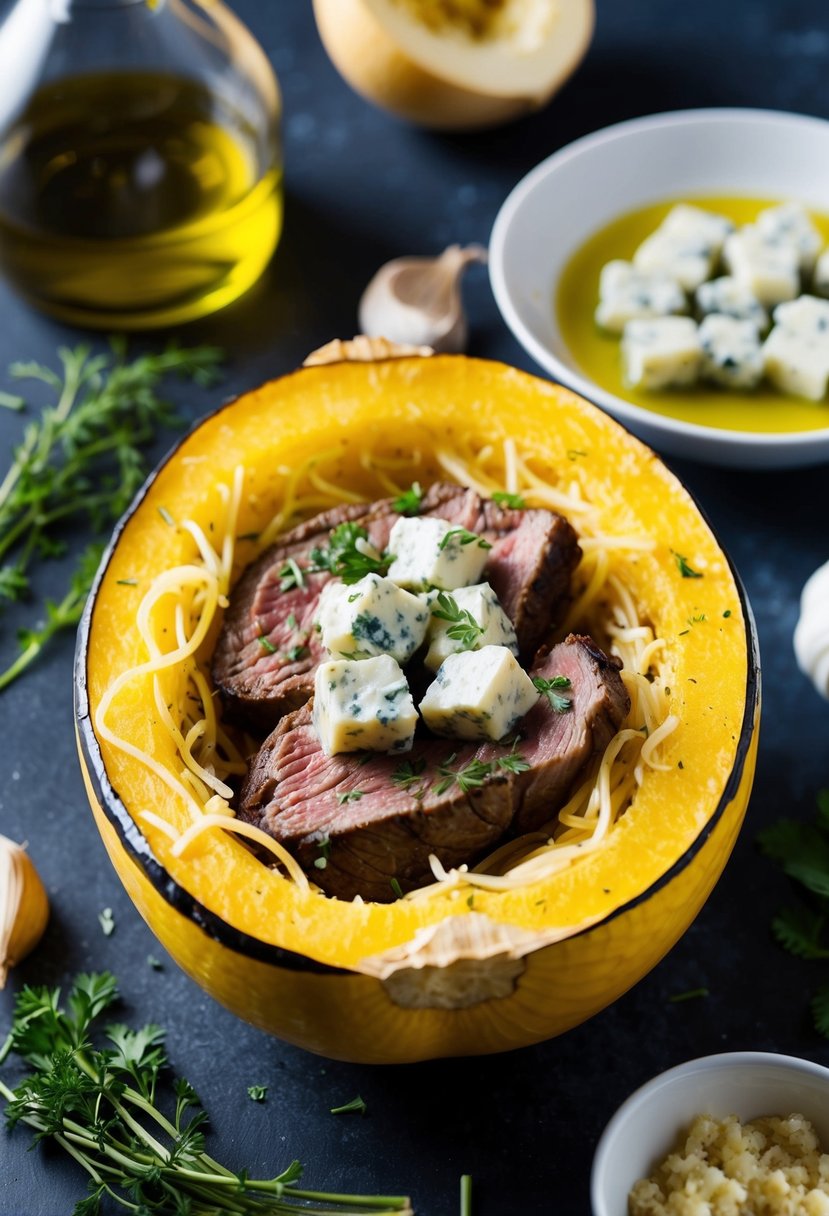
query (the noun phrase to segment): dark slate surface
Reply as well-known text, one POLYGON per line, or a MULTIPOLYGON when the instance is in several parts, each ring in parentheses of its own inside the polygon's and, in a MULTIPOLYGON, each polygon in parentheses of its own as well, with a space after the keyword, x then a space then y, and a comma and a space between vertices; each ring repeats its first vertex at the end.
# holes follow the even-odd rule
MULTIPOLYGON (((326 1062, 266 1038, 214 1004, 168 961, 157 973, 144 960, 161 951, 125 895, 105 856, 90 816, 75 759, 71 713, 72 638, 60 639, 32 672, 0 699, 0 831, 29 841, 52 898, 53 918, 43 946, 0 996, 0 1023, 7 1023, 15 990, 22 982, 62 982, 79 969, 110 967, 121 977, 127 1017, 164 1022, 176 1067, 195 1083, 215 1121, 212 1151, 232 1165, 272 1173, 295 1155, 309 1163, 309 1182, 330 1189, 410 1191, 422 1216, 456 1212, 458 1176, 473 1173, 478 1216, 526 1212, 586 1213, 591 1155, 599 1132, 620 1101, 652 1074, 697 1054, 740 1048, 783 1050, 829 1063, 829 1045, 810 1028, 806 996, 822 969, 785 956, 769 939, 769 917, 787 892, 785 882, 755 850, 756 831, 782 814, 809 816, 817 789, 829 783, 829 710, 797 672, 790 647, 800 587, 813 568, 829 557, 823 470, 785 474, 725 472, 675 461, 675 468, 701 500, 742 573, 757 615, 764 662, 764 724, 758 777, 745 828, 723 878, 694 926, 660 966, 613 1008, 556 1042, 495 1058, 376 1069, 326 1062), (332 1117, 327 1110, 359 1093, 368 1101, 368 1117, 332 1117), (104 939, 96 915, 106 905, 115 910, 116 932, 104 939), (670 996, 704 984, 710 998, 671 1004, 670 996), (269 1085, 268 1103, 254 1106, 245 1094, 250 1083, 269 1085)), ((222 342, 232 356, 225 390, 235 392, 293 367, 309 349, 334 335, 352 334, 359 291, 381 261, 399 253, 437 251, 451 241, 486 241, 498 206, 510 188, 534 163, 570 139, 621 118, 663 109, 703 105, 761 105, 828 116, 829 25, 821 0, 735 0, 680 6, 672 0, 600 0, 597 38, 581 71, 544 113, 496 133, 440 137, 405 128, 362 102, 339 80, 317 41, 308 4, 238 1, 235 7, 259 36, 277 69, 284 92, 288 203, 284 240, 266 279, 241 303, 185 336, 222 342)), ((64 1216, 84 1190, 80 1171, 45 1149, 27 1153, 27 1135, 0 1133, 0 1213, 4 1216, 64 1216)), ((0 359, 52 358, 57 344, 82 336, 32 314, 0 288, 0 359)), ((498 318, 483 270, 467 279, 474 352, 531 366, 498 318)), ((179 394, 186 413, 194 419, 216 400, 196 390, 179 394)), ((21 420, 0 410, 2 465, 21 420)), ((11 654, 15 616, 2 620, 2 657, 11 654)), ((45 593, 59 588, 57 568, 41 587, 45 593)))

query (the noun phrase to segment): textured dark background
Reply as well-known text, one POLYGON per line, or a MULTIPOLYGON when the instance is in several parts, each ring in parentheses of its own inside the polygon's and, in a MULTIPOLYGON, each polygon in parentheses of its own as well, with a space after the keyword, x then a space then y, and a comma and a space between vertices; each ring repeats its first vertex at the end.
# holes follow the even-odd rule
MULTIPOLYGON (((24 982, 64 982, 77 970, 110 967, 121 977, 127 1017, 165 1023, 175 1067, 195 1083, 216 1123, 211 1150, 231 1165, 272 1173, 296 1155, 309 1164, 308 1182, 321 1188, 412 1192, 421 1216, 455 1213, 459 1174, 473 1173, 477 1216, 528 1212, 586 1213, 592 1149, 606 1120, 632 1089, 662 1069, 698 1054, 740 1048, 783 1050, 829 1063, 829 1045, 812 1031, 807 1008, 808 988, 829 976, 782 953, 769 938, 769 916, 786 894, 786 882, 755 850, 756 831, 782 814, 809 816, 817 789, 829 783, 829 710, 797 671, 790 647, 800 587, 813 568, 829 557, 825 470, 790 473, 736 473, 671 462, 702 501, 747 584, 759 625, 764 665, 764 722, 757 782, 742 837, 721 881, 691 930, 653 973, 605 1013, 560 1040, 505 1056, 393 1068, 357 1067, 316 1059, 245 1026, 206 997, 167 960, 157 973, 144 960, 163 953, 130 904, 105 855, 86 804, 74 751, 71 702, 72 638, 60 638, 34 670, 0 699, 0 831, 28 841, 52 897, 53 916, 44 944, 0 996, 0 1026, 7 1023, 15 990, 24 982), (359 1092, 369 1104, 367 1117, 332 1117, 328 1110, 359 1092), (96 918, 105 905, 114 909, 117 931, 105 939, 96 918), (670 996, 704 985, 709 998, 672 1004, 670 996), (245 1095, 249 1084, 268 1084, 268 1101, 256 1106, 245 1095)), ((498 206, 524 171, 570 139, 625 117, 694 105, 759 105, 829 116, 829 21, 824 0, 706 0, 681 6, 673 0, 599 0, 597 37, 581 70, 544 113, 498 132, 469 136, 435 136, 404 127, 354 96, 334 72, 317 40, 309 5, 301 0, 236 0, 234 7, 263 43, 279 74, 285 105, 287 212, 284 239, 266 279, 240 304, 186 332, 186 339, 219 341, 231 354, 225 390, 234 393, 295 366, 306 352, 332 336, 354 333, 358 294, 380 262, 399 253, 437 251, 451 241, 486 241, 498 206)), ((85 1187, 81 1172, 44 1148, 27 1154, 27 1134, 0 1132, 0 1216, 66 1216, 85 1187)), ((34 315, 0 288, 0 364, 15 358, 53 359, 57 345, 83 336, 34 315)), ((498 317, 483 271, 475 269, 466 282, 475 352, 530 366, 498 317)), ((0 410, 0 451, 3 466, 23 423, 0 410)), ((180 392, 184 412, 194 418, 216 403, 220 393, 180 392)), ((14 618, 0 621, 0 659, 12 654, 14 618)))

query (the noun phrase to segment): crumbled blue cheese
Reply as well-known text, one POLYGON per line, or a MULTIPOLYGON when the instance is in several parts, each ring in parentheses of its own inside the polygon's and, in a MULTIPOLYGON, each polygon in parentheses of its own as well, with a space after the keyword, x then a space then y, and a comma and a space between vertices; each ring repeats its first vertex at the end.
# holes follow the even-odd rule
POLYGON ((608 332, 621 333, 627 322, 636 319, 645 319, 687 312, 687 304, 684 292, 674 278, 661 272, 648 272, 635 268, 631 263, 617 259, 605 265, 600 276, 599 291, 600 299, 595 314, 596 323, 608 332))
POLYGON ((537 701, 539 693, 508 647, 488 645, 479 650, 450 655, 439 668, 420 705, 420 712, 429 728, 438 735, 469 739, 501 740, 508 736, 537 701))
POLYGON ((724 276, 704 283, 698 288, 695 297, 699 313, 703 316, 710 314, 718 314, 753 322, 759 332, 766 330, 769 323, 768 314, 749 288, 732 277, 724 276))
POLYGON ((704 318, 699 327, 699 337, 702 349, 702 362, 701 373, 704 378, 731 388, 749 389, 755 387, 762 378, 764 370, 763 354, 757 330, 753 322, 719 314, 711 314, 704 318))
POLYGON ((443 611, 438 600, 438 592, 430 592, 426 598, 431 612, 426 638, 428 647, 424 662, 432 671, 436 671, 449 655, 466 650, 477 650, 489 645, 506 646, 515 656, 519 653, 514 626, 501 607, 495 593, 488 583, 481 584, 458 589, 451 593, 451 599, 461 615, 461 621, 450 621, 434 614, 443 611), (466 630, 466 637, 450 636, 450 632, 457 634, 466 630))
POLYGON ((684 203, 675 205, 666 216, 660 226, 661 230, 671 235, 693 238, 710 250, 712 257, 716 258, 720 256, 726 238, 734 231, 735 225, 729 218, 693 205, 684 203))
POLYGON ((750 291, 764 305, 771 306, 796 297, 800 288, 800 272, 799 255, 794 245, 770 242, 755 225, 747 225, 727 238, 724 247, 724 260, 733 277, 750 291))
POLYGON ((815 291, 820 295, 825 296, 829 296, 829 247, 818 257, 815 267, 813 283, 815 291))
POLYGON ((696 381, 701 366, 702 352, 696 324, 689 318, 667 317, 649 321, 631 321, 626 325, 622 342, 623 377, 629 387, 653 390, 691 384, 696 381))
POLYGON ((373 655, 388 654, 401 663, 408 661, 424 640, 430 617, 428 607, 416 596, 404 590, 390 579, 371 573, 350 586, 336 581, 326 585, 320 598, 318 617, 322 644, 333 656, 351 656, 366 658, 373 655))
POLYGON ((388 579, 402 587, 423 590, 432 587, 451 590, 479 582, 492 546, 482 537, 441 519, 430 517, 401 517, 394 525, 390 534, 388 548, 394 559, 388 571, 388 579))
POLYGON ((803 295, 796 300, 780 305, 774 312, 775 325, 763 346, 763 351, 766 375, 783 392, 817 401, 825 398, 829 381, 829 301, 803 295))
POLYGON ((360 750, 387 752, 404 752, 411 749, 418 717, 405 676, 397 662, 387 654, 359 661, 335 660, 321 664, 316 670, 313 709, 313 723, 325 754, 330 755, 360 750))
POLYGON ((774 244, 794 246, 797 252, 801 271, 806 275, 812 272, 822 244, 822 238, 803 206, 795 202, 788 202, 759 212, 756 222, 757 228, 764 238, 774 244))

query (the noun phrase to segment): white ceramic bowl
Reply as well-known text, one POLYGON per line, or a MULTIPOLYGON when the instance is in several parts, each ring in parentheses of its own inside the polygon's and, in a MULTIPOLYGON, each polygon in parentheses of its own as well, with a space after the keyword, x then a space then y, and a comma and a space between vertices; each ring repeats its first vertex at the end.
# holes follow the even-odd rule
POLYGON ((733 1113, 745 1121, 765 1115, 802 1114, 813 1123, 824 1151, 829 1150, 829 1069, 803 1059, 770 1053, 736 1052, 703 1057, 671 1069, 639 1088, 617 1111, 602 1134, 595 1153, 591 1179, 592 1216, 627 1216, 627 1197, 635 1181, 649 1176, 652 1170, 673 1148, 678 1134, 703 1112, 721 1118, 733 1113))
POLYGON ((595 232, 625 213, 661 200, 717 195, 794 198, 817 210, 829 213, 829 121, 804 116, 751 109, 711 109, 660 114, 618 124, 576 141, 542 162, 516 186, 499 210, 490 241, 490 274, 495 297, 504 319, 520 343, 549 374, 613 414, 647 442, 664 452, 724 465, 764 468, 814 464, 829 460, 829 403, 826 428, 797 434, 773 434, 717 429, 660 416, 633 404, 593 383, 575 364, 558 327, 554 304, 559 277, 570 256, 595 232))

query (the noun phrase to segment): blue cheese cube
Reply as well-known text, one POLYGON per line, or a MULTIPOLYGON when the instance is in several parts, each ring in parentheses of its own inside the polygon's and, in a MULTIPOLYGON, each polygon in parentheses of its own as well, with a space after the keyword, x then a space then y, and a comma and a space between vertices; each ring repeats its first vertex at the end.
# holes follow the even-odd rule
POLYGON ((659 229, 670 235, 692 238, 708 249, 715 260, 720 256, 726 238, 735 228, 734 223, 726 217, 690 204, 678 204, 671 209, 662 222, 659 229))
POLYGON ((485 538, 444 520, 430 517, 400 517, 391 529, 388 548, 394 559, 388 571, 388 579, 402 587, 423 590, 432 587, 451 590, 479 582, 492 546, 485 538))
POLYGON ((764 370, 763 354, 757 330, 753 322, 722 315, 712 314, 704 318, 699 327, 699 337, 702 348, 702 361, 701 374, 704 378, 731 388, 748 389, 755 387, 762 378, 764 370))
POLYGON ((460 588, 453 592, 430 592, 428 599, 431 615, 427 633, 428 650, 424 662, 435 672, 449 655, 468 650, 477 650, 489 645, 505 646, 518 656, 517 638, 512 623, 501 607, 494 591, 486 582, 469 587, 460 588))
POLYGON ((810 296, 803 296, 796 300, 779 306, 774 313, 775 325, 764 344, 763 350, 766 375, 782 392, 816 401, 825 398, 829 381, 829 301, 810 296))
POLYGON ((466 739, 480 739, 501 740, 510 735, 523 717, 537 703, 539 693, 508 647, 490 645, 476 651, 468 651, 448 656, 437 672, 435 680, 429 687, 419 707, 425 722, 435 734, 466 739))
POLYGON ((418 717, 404 674, 397 662, 387 654, 359 661, 337 660, 321 664, 316 671, 312 719, 322 748, 326 755, 362 750, 386 752, 404 752, 411 749, 418 717))
POLYGON ((720 232, 717 215, 710 218, 716 221, 713 232, 709 232, 705 212, 690 207, 673 209, 666 219, 638 248, 633 256, 633 264, 637 269, 669 275, 687 292, 693 292, 710 277, 720 253, 726 232, 720 232), (693 213, 698 213, 703 219, 695 222, 693 213))
POLYGON ((829 296, 829 247, 818 257, 815 267, 813 283, 815 292, 823 296, 829 296))
POLYGON ((600 276, 600 300, 595 315, 596 324, 609 332, 621 334, 627 321, 685 313, 687 309, 685 294, 679 284, 669 275, 638 270, 630 262, 615 260, 605 265, 600 276))
POLYGON ((764 305, 771 306, 796 297, 800 289, 800 268, 798 252, 793 245, 770 242, 755 226, 747 225, 727 238, 724 248, 724 260, 733 277, 750 291, 764 305))
POLYGON ((822 245, 822 238, 803 206, 795 202, 789 202, 762 211, 758 214, 756 222, 757 229, 765 239, 775 244, 794 246, 798 256, 801 271, 806 275, 811 274, 822 245))
POLYGON ((768 314, 749 288, 732 277, 724 276, 702 284, 697 290, 695 299, 699 313, 703 316, 710 314, 718 314, 752 322, 759 332, 766 331, 769 322, 768 314))
POLYGON ((697 381, 702 359, 702 352, 696 324, 689 318, 670 317, 647 321, 631 321, 625 328, 622 344, 623 370, 625 381, 629 387, 650 390, 689 385, 697 381))
POLYGON ((320 598, 318 617, 322 645, 334 656, 365 658, 386 653, 402 664, 408 661, 424 640, 430 617, 428 607, 416 596, 404 590, 390 579, 371 573, 350 586, 336 581, 326 585, 320 598))

